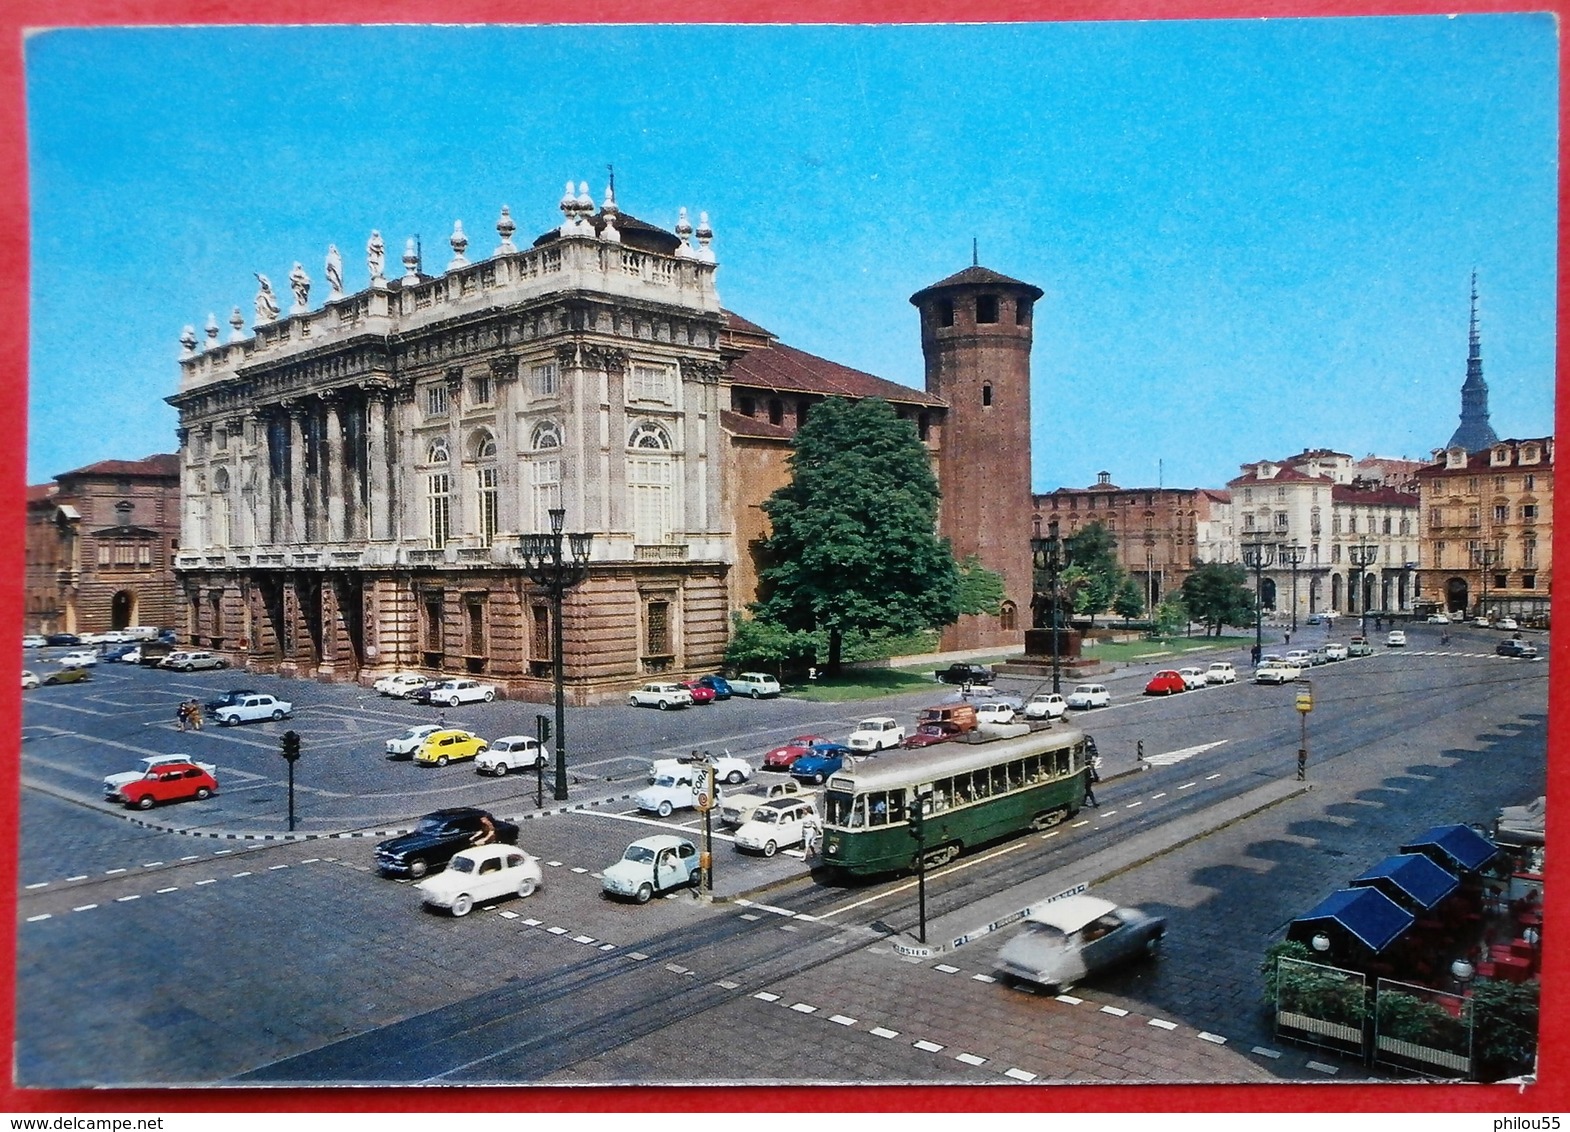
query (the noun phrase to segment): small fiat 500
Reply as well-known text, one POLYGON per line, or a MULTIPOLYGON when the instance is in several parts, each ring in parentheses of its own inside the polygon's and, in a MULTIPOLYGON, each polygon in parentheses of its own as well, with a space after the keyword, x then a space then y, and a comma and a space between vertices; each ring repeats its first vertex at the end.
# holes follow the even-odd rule
POLYGON ((452 856, 445 870, 421 880, 417 886, 426 905, 447 910, 455 917, 467 916, 476 903, 499 899, 514 895, 525 897, 532 895, 543 883, 543 874, 539 859, 514 846, 502 844, 489 844, 462 850, 452 856))
POLYGON ((602 877, 602 888, 607 895, 630 898, 640 904, 645 904, 655 895, 683 887, 700 887, 702 879, 698 853, 694 842, 678 836, 662 834, 644 838, 629 845, 622 857, 604 870, 602 877))

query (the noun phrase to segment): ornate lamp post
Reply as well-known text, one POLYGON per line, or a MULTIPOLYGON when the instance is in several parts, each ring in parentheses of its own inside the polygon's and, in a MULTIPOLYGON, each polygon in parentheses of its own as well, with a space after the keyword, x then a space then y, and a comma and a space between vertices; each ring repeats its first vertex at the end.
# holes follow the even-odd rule
POLYGON ((1367 638, 1367 591, 1365 583, 1366 568, 1377 559, 1379 546, 1368 543, 1357 543, 1348 547, 1350 561, 1358 570, 1357 590, 1360 616, 1360 635, 1367 638))
POLYGON ((552 602, 552 638, 555 716, 555 772, 554 799, 563 801, 568 797, 565 732, 563 631, 562 622, 563 597, 566 591, 583 580, 586 575, 593 535, 586 533, 567 533, 568 556, 563 558, 565 509, 554 508, 549 511, 551 530, 549 534, 520 534, 519 555, 530 580, 549 594, 552 602))
POLYGON ((1051 620, 1050 624, 1052 639, 1053 693, 1060 693, 1059 596, 1058 576, 1062 565, 1061 546, 1058 520, 1052 520, 1048 525, 1048 537, 1042 537, 1039 517, 1035 521, 1035 533, 1030 542, 1035 568, 1047 571, 1051 605, 1051 620))
POLYGON ((1488 616, 1486 602, 1490 574, 1498 559, 1499 552, 1497 547, 1487 546, 1472 549, 1473 562, 1479 567, 1481 588, 1478 611, 1479 618, 1488 616))
POLYGON ((1307 548, 1300 543, 1280 544, 1278 551, 1279 560, 1291 566, 1291 630, 1294 634, 1298 630, 1297 615, 1298 598, 1297 579, 1297 569, 1305 559, 1307 548))
POLYGON ((1260 538, 1242 543, 1243 560, 1245 567, 1254 570, 1256 581, 1256 644, 1253 651, 1253 661, 1257 665, 1262 654, 1262 573, 1264 569, 1274 564, 1277 545, 1265 542, 1260 538))

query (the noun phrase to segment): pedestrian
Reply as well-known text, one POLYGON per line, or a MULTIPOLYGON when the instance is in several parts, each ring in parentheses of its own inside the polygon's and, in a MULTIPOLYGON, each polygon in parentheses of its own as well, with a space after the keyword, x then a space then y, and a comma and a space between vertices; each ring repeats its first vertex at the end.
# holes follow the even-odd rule
POLYGON ((1284 642, 1286 645, 1290 645, 1291 639, 1291 633, 1287 631, 1284 635, 1284 642))
POLYGON ((804 824, 803 833, 803 847, 804 855, 809 858, 816 856, 819 836, 818 826, 815 820, 809 820, 804 824))
POLYGON ((1088 765, 1089 771, 1085 791, 1085 803, 1094 808, 1099 808, 1099 803, 1094 795, 1093 783, 1100 781, 1098 770, 1099 756, 1093 756, 1088 765))
POLYGON ((1259 645, 1254 645, 1251 649, 1252 664, 1256 667, 1259 665, 1261 653, 1261 649, 1259 645))
POLYGON ((203 724, 203 709, 201 704, 194 699, 190 701, 189 712, 190 721, 194 730, 198 731, 202 730, 203 724))
POLYGON ((497 832, 493 822, 489 815, 482 814, 480 820, 480 827, 471 837, 471 845, 478 846, 494 843, 497 838, 497 832))
POLYGON ((187 730, 188 718, 188 701, 182 701, 177 707, 177 726, 179 731, 183 732, 187 730))
POLYGON ((440 711, 438 717, 438 726, 444 729, 447 727, 447 721, 445 711, 440 711))

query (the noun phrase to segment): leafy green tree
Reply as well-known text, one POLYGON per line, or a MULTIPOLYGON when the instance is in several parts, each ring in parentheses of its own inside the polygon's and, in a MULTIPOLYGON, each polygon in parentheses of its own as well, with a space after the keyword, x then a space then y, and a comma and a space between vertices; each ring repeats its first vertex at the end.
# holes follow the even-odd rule
POLYGON ((773 672, 782 677, 787 667, 802 668, 812 664, 823 641, 814 633, 789 630, 769 620, 743 617, 739 612, 732 615, 732 632, 725 656, 727 665, 733 670, 760 669, 773 672))
POLYGON ((1113 611, 1123 618, 1125 622, 1142 615, 1145 611, 1144 598, 1140 584, 1131 576, 1125 575, 1112 602, 1113 611))
POLYGON ((765 543, 756 616, 795 631, 821 630, 828 635, 827 673, 839 673, 844 634, 879 630, 903 634, 953 623, 960 613, 960 578, 949 544, 935 534, 939 491, 927 451, 910 422, 899 418, 885 400, 871 398, 854 403, 833 397, 816 405, 793 439, 792 480, 762 504, 773 528, 765 543))
POLYGON ((986 614, 994 616, 999 615, 1005 594, 1005 588, 1002 576, 985 568, 976 555, 970 555, 959 566, 959 613, 964 614, 986 614))
POLYGON ((1247 573, 1242 565, 1234 563, 1206 563, 1195 568, 1184 581, 1181 592, 1183 602, 1192 618, 1206 625, 1206 635, 1219 635, 1222 625, 1248 625, 1254 618, 1254 598, 1247 585, 1247 573))
POLYGON ((1476 1061, 1475 1075, 1482 1080, 1496 1080, 1532 1073, 1536 1057, 1539 1023, 1539 983, 1535 980, 1522 984, 1515 984, 1500 980, 1484 980, 1473 985, 1471 999, 1475 1029, 1473 1051, 1476 1061))
POLYGON ((1100 521, 1089 523, 1064 540, 1065 573, 1079 571, 1084 580, 1075 593, 1072 607, 1075 612, 1089 617, 1092 627, 1096 616, 1112 606, 1127 575, 1116 557, 1117 542, 1115 537, 1100 521))
POLYGON ((1184 630, 1190 619, 1189 613, 1181 598, 1172 597, 1164 600, 1154 610, 1155 633, 1160 636, 1173 636, 1184 630))

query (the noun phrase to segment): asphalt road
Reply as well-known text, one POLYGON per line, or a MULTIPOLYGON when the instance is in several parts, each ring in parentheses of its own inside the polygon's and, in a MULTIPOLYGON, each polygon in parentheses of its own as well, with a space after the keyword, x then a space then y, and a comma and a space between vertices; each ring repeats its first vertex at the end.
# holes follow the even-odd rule
MULTIPOLYGON (((1096 881, 1097 894, 1165 914, 1172 925, 1164 957, 1077 988, 1079 1005, 1034 997, 987 981, 1003 932, 925 960, 901 959, 890 942, 916 925, 915 887, 908 878, 845 887, 814 878, 798 854, 762 861, 717 844, 717 903, 678 893, 643 908, 602 898, 596 873, 656 825, 695 829, 693 814, 645 819, 626 802, 647 758, 704 746, 752 756, 798 730, 843 735, 860 714, 908 715, 929 696, 845 706, 790 701, 735 702, 670 714, 615 706, 572 713, 576 782, 566 812, 549 799, 540 818, 520 779, 486 780, 461 763, 438 771, 384 760, 381 739, 432 714, 341 686, 104 668, 92 684, 29 692, 24 711, 17 1080, 34 1086, 326 1082, 950 1081, 1362 1079, 1362 1070, 1274 1044, 1257 1007, 1259 958, 1288 920, 1431 824, 1490 820, 1494 809, 1544 792, 1546 665, 1497 659, 1483 634, 1437 650, 1419 628, 1409 649, 1314 669, 1308 791, 1218 830, 1209 818, 1251 791, 1293 776, 1300 729, 1292 689, 1236 685, 1154 700, 1137 696, 1147 667, 1114 680, 1114 706, 1081 716, 1114 772, 1076 824, 974 852, 927 878, 928 921, 955 926, 1000 894, 1044 895, 1066 870, 1092 868, 1134 836, 1166 836, 1168 852, 1096 881), (306 736, 300 828, 316 834, 394 827, 435 806, 470 802, 527 819, 521 842, 546 862, 546 886, 531 898, 495 903, 460 921, 423 911, 411 886, 374 875, 371 836, 275 842, 286 807, 276 735, 290 725, 306 736), (219 763, 218 797, 131 816, 97 800, 101 776, 171 749, 219 763), (179 698, 244 684, 297 700, 295 721, 181 735, 169 725, 179 698)), ((538 705, 497 703, 447 711, 489 737, 528 729, 538 705)))

